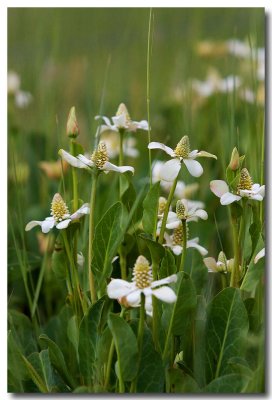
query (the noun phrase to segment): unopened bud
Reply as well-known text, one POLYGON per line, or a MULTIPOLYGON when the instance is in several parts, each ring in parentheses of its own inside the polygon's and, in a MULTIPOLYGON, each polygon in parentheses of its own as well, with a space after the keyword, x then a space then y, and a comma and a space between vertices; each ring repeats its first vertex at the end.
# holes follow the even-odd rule
POLYGON ((239 167, 239 153, 236 147, 233 148, 235 149, 233 149, 229 165, 229 167, 231 170, 236 171, 239 167))
POLYGON ((75 110, 75 107, 72 107, 69 113, 68 119, 67 122, 66 132, 69 138, 76 138, 79 134, 79 127, 77 121, 75 110))

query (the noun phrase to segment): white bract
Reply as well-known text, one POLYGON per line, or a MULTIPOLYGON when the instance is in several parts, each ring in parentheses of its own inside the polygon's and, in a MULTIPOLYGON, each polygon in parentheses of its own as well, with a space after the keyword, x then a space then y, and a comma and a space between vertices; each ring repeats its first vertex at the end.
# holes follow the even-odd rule
POLYGON ((133 271, 133 278, 131 283, 121 279, 112 279, 107 287, 107 291, 109 298, 118 300, 122 304, 128 307, 139 307, 141 303, 141 294, 143 293, 145 297, 145 310, 148 315, 152 315, 152 295, 161 300, 168 303, 173 303, 176 301, 177 297, 174 291, 170 288, 164 285, 177 281, 177 277, 175 274, 161 280, 153 281, 152 274, 152 270, 147 259, 143 256, 139 256, 136 261, 133 271))
POLYGON ((51 205, 51 216, 42 221, 37 221, 35 220, 28 223, 25 228, 26 232, 30 230, 37 225, 41 226, 42 232, 47 234, 54 226, 58 229, 63 229, 67 228, 70 223, 74 220, 78 219, 90 212, 89 205, 88 203, 83 204, 76 212, 70 215, 68 208, 66 204, 59 193, 56 193, 53 198, 51 205))
POLYGON ((210 182, 210 189, 216 196, 220 198, 220 203, 223 205, 227 205, 239 200, 243 197, 254 200, 261 201, 263 200, 265 193, 265 185, 260 186, 260 184, 253 184, 250 176, 246 168, 242 168, 241 173, 240 180, 237 186, 236 194, 230 192, 229 187, 225 181, 221 180, 214 180, 210 182))
POLYGON ((227 260, 227 259, 223 251, 221 251, 218 256, 218 260, 217 261, 212 257, 208 257, 203 259, 204 263, 208 269, 209 272, 222 272, 224 273, 231 272, 233 267, 234 261, 234 259, 227 260))
POLYGON ((149 143, 148 148, 151 149, 160 149, 166 152, 172 159, 172 160, 166 162, 160 171, 160 176, 163 180, 172 182, 177 176, 181 168, 181 164, 183 161, 187 169, 192 176, 197 177, 201 176, 203 172, 203 168, 199 162, 194 159, 200 157, 211 157, 216 159, 218 158, 214 155, 205 151, 200 151, 196 150, 190 151, 190 147, 189 140, 188 136, 184 136, 176 146, 175 150, 161 143, 157 142, 153 142, 149 143))
POLYGON ((205 220, 208 218, 208 214, 205 210, 201 209, 196 205, 192 207, 191 207, 189 202, 185 199, 178 201, 176 207, 176 212, 177 213, 169 211, 167 219, 166 226, 167 229, 173 229, 178 228, 181 222, 181 220, 185 220, 188 222, 192 221, 196 221, 197 222, 199 218, 205 220))
POLYGON ((145 120, 141 120, 140 122, 134 121, 131 120, 130 116, 126 107, 124 103, 121 103, 119 106, 115 116, 112 117, 112 124, 109 118, 105 116, 96 116, 95 119, 99 119, 102 118, 105 123, 105 125, 101 125, 100 130, 100 134, 106 131, 118 132, 121 130, 125 131, 134 132, 139 129, 146 130, 148 130, 148 122, 145 120))
POLYGON ((105 172, 103 173, 108 173, 109 171, 113 171, 121 173, 126 173, 124 172, 130 171, 134 174, 134 168, 130 166, 117 166, 113 164, 108 161, 109 159, 105 142, 100 142, 97 149, 93 153, 90 159, 81 154, 76 157, 73 156, 69 153, 62 149, 59 150, 59 155, 72 166, 77 168, 88 169, 95 169, 105 172))
POLYGON ((261 258, 265 257, 265 248, 264 248, 260 250, 257 254, 254 259, 254 264, 256 264, 261 258))

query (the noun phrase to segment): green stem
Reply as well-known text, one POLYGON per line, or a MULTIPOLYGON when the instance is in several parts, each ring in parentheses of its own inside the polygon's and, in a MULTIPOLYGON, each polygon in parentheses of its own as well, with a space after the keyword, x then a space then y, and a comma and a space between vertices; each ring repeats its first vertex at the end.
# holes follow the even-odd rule
MULTIPOLYGON (((152 333, 154 345, 156 350, 158 351, 160 350, 159 341, 159 334, 158 336, 159 331, 158 320, 159 322, 158 308, 158 304, 157 300, 155 296, 152 296, 152 306, 153 310, 152 325, 152 333)), ((152 259, 152 270, 153 280, 157 280, 158 278, 158 266, 154 259, 153 261, 152 259)))
POLYGON ((89 281, 89 285, 91 296, 91 300, 93 304, 97 299, 95 286, 94 277, 92 269, 93 245, 94 235, 94 215, 95 203, 97 186, 98 172, 94 172, 93 176, 91 193, 90 202, 89 226, 89 238, 88 259, 88 263, 89 281))
POLYGON ((110 379, 111 366, 114 353, 115 346, 114 344, 114 340, 112 339, 110 348, 109 353, 108 361, 107 364, 106 369, 106 373, 104 385, 104 390, 106 391, 107 388, 109 383, 110 379))
POLYGON ((169 210, 176 187, 178 179, 178 174, 174 181, 169 194, 165 208, 164 214, 163 217, 162 224, 158 241, 159 244, 162 244, 163 242, 167 219, 169 210))
POLYGON ((239 257, 241 261, 241 265, 243 268, 244 258, 244 251, 241 250, 244 249, 245 234, 246 220, 246 213, 247 199, 243 198, 242 201, 242 206, 243 210, 242 215, 240 219, 239 238, 238 236, 239 246, 239 253, 240 251, 239 257))
MULTIPOLYGON (((150 121, 150 74, 151 56, 152 38, 151 34, 152 16, 152 8, 150 8, 149 20, 148 35, 147 57, 147 106, 148 126, 148 141, 150 144, 151 140, 150 121)), ((150 184, 150 189, 152 186, 152 166, 151 149, 149 149, 149 164, 150 184)))
POLYGON ((119 252, 120 260, 121 276, 121 277, 123 280, 127 280, 126 262, 126 258, 123 253, 122 246, 121 244, 120 246, 119 252))
MULTIPOLYGON (((78 208, 78 187, 77 172, 75 167, 72 167, 72 172, 73 190, 73 212, 75 212, 78 208)), ((73 156, 76 156, 75 143, 74 139, 71 139, 70 142, 70 151, 73 156)))
POLYGON ((238 227, 238 223, 236 218, 233 218, 232 221, 233 245, 234 243, 234 259, 233 268, 231 273, 230 286, 233 287, 238 287, 239 285, 239 263, 240 255, 239 242, 238 227))
POLYGON ((183 240, 183 246, 182 254, 179 271, 184 271, 185 260, 187 249, 187 225, 186 220, 182 220, 182 224, 183 240))

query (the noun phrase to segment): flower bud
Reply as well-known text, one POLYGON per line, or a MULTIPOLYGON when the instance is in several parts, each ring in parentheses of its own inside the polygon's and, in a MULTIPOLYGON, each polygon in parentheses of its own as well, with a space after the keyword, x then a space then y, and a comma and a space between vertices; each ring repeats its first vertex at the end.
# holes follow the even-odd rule
POLYGON ((79 128, 76 117, 75 108, 76 107, 72 107, 69 113, 68 119, 67 121, 66 132, 69 138, 76 138, 79 134, 79 128))
POLYGON ((229 164, 229 168, 234 171, 236 171, 239 167, 239 153, 236 147, 235 146, 232 152, 231 159, 229 164))

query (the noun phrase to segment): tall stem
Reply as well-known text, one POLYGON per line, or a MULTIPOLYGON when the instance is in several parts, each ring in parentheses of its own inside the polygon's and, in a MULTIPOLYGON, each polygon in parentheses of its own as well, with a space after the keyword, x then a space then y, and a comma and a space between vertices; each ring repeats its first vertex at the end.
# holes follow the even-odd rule
MULTIPOLYGON (((78 207, 78 185, 77 172, 75 167, 72 167, 72 172, 73 192, 73 212, 77 211, 78 207)), ((74 235, 74 239, 73 254, 75 265, 77 261, 77 251, 78 235, 78 231, 76 231, 74 235)), ((74 139, 70 139, 70 151, 73 156, 76 156, 75 141, 74 139)))
POLYGON ((88 265, 89 281, 89 285, 92 303, 94 303, 97 299, 95 286, 94 277, 92 269, 93 248, 94 232, 94 215, 95 203, 97 186, 98 172, 94 172, 92 181, 92 185, 90 201, 89 227, 89 238, 88 259, 88 265))
POLYGON ((176 187, 178 179, 178 174, 174 181, 169 194, 165 208, 165 209, 162 222, 158 243, 162 244, 163 242, 167 219, 169 210, 172 200, 176 187))
POLYGON ((240 256, 239 243, 238 226, 238 222, 236 218, 233 218, 232 221, 233 245, 234 243, 234 260, 233 267, 231 273, 230 286, 233 287, 238 287, 239 285, 239 266, 240 256))
MULTIPOLYGON (((151 58, 152 38, 151 32, 152 18, 152 8, 150 8, 149 20, 148 35, 147 57, 147 106, 148 126, 148 141, 150 144, 151 140, 150 121, 150 70, 151 58)), ((149 164, 150 184, 150 189, 152 185, 152 164, 151 153, 151 149, 149 149, 149 164)))
POLYGON ((183 242, 183 246, 182 254, 179 271, 184 271, 185 260, 187 249, 187 224, 186 220, 182 220, 182 224, 183 242))

